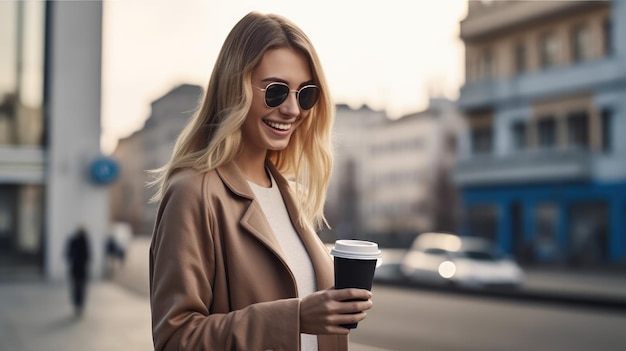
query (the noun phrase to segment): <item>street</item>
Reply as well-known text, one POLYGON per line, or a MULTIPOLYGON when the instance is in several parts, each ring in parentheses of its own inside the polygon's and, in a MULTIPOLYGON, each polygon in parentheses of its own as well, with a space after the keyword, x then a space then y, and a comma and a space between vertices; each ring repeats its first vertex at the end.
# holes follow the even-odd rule
POLYGON ((497 300, 481 297, 422 290, 375 285, 373 289, 374 295, 374 307, 365 319, 351 335, 351 342, 397 351, 409 350, 432 351, 472 351, 503 351, 528 350, 539 351, 566 350, 571 351, 582 350, 622 351, 626 346, 626 313, 622 313, 565 306, 556 306, 511 300, 497 300))

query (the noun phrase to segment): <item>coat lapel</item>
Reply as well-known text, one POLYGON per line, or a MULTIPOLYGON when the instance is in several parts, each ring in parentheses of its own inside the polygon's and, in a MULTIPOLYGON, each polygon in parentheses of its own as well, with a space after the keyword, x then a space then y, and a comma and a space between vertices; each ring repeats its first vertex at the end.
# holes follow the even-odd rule
POLYGON ((253 192, 239 168, 235 162, 230 162, 220 167, 216 170, 222 180, 233 193, 248 200, 248 206, 240 220, 240 224, 248 231, 277 255, 281 259, 286 262, 279 244, 263 211, 259 204, 256 200, 253 192))
MULTIPOLYGON (((330 255, 323 244, 316 235, 313 229, 307 228, 298 221, 298 208, 293 188, 269 160, 266 165, 272 174, 282 195, 290 218, 293 225, 308 253, 315 271, 317 287, 321 290, 333 286, 334 276, 330 255)), ((245 178, 235 162, 230 162, 217 168, 217 172, 228 188, 237 195, 250 201, 247 209, 240 220, 240 224, 260 241, 274 252, 286 266, 286 261, 279 244, 268 221, 245 178)))

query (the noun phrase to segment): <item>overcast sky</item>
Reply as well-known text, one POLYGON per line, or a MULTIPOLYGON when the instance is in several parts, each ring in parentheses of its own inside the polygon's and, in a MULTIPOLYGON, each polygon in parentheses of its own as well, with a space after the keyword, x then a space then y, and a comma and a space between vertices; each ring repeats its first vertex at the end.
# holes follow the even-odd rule
POLYGON ((337 103, 346 103, 355 108, 365 104, 376 110, 385 110, 393 118, 424 109, 427 105, 428 96, 434 92, 454 99, 463 80, 463 50, 459 35, 459 21, 465 17, 467 6, 466 0, 391 0, 370 2, 361 0, 317 0, 313 1, 259 0, 108 0, 104 2, 103 57, 103 143, 103 152, 111 153, 118 140, 141 128, 150 113, 150 103, 178 85, 188 83, 206 86, 217 54, 226 36, 235 23, 247 13, 254 10, 266 13, 276 13, 288 17, 304 30, 316 46, 337 103))

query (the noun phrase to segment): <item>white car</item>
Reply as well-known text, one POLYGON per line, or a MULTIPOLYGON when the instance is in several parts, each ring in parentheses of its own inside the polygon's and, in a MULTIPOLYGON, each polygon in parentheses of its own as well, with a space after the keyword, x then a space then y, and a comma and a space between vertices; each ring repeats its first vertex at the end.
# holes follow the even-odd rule
POLYGON ((451 234, 437 233, 426 233, 418 236, 402 260, 400 267, 402 274, 410 281, 419 283, 452 285, 467 288, 487 288, 498 287, 517 288, 523 285, 524 277, 523 269, 513 259, 503 254, 494 243, 484 238, 472 237, 463 237, 451 234))

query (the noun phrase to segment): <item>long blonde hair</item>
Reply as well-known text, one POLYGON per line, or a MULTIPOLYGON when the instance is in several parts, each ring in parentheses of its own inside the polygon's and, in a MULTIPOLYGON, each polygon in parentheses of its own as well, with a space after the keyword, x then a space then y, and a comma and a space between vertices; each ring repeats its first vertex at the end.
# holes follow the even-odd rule
POLYGON ((300 223, 317 230, 326 223, 323 211, 327 188, 332 170, 331 130, 334 117, 334 106, 319 58, 310 40, 294 23, 279 15, 251 12, 242 18, 233 28, 225 40, 216 62, 200 109, 188 123, 177 139, 170 160, 161 168, 151 171, 156 177, 150 184, 158 187, 152 201, 159 201, 163 196, 169 180, 177 172, 188 167, 207 172, 233 160, 241 149, 241 127, 250 109, 252 98, 251 78, 252 72, 260 62, 266 51, 279 48, 291 48, 304 54, 309 63, 315 83, 321 88, 320 99, 293 134, 287 147, 279 151, 269 151, 268 158, 286 178, 294 181, 300 215, 300 223))

